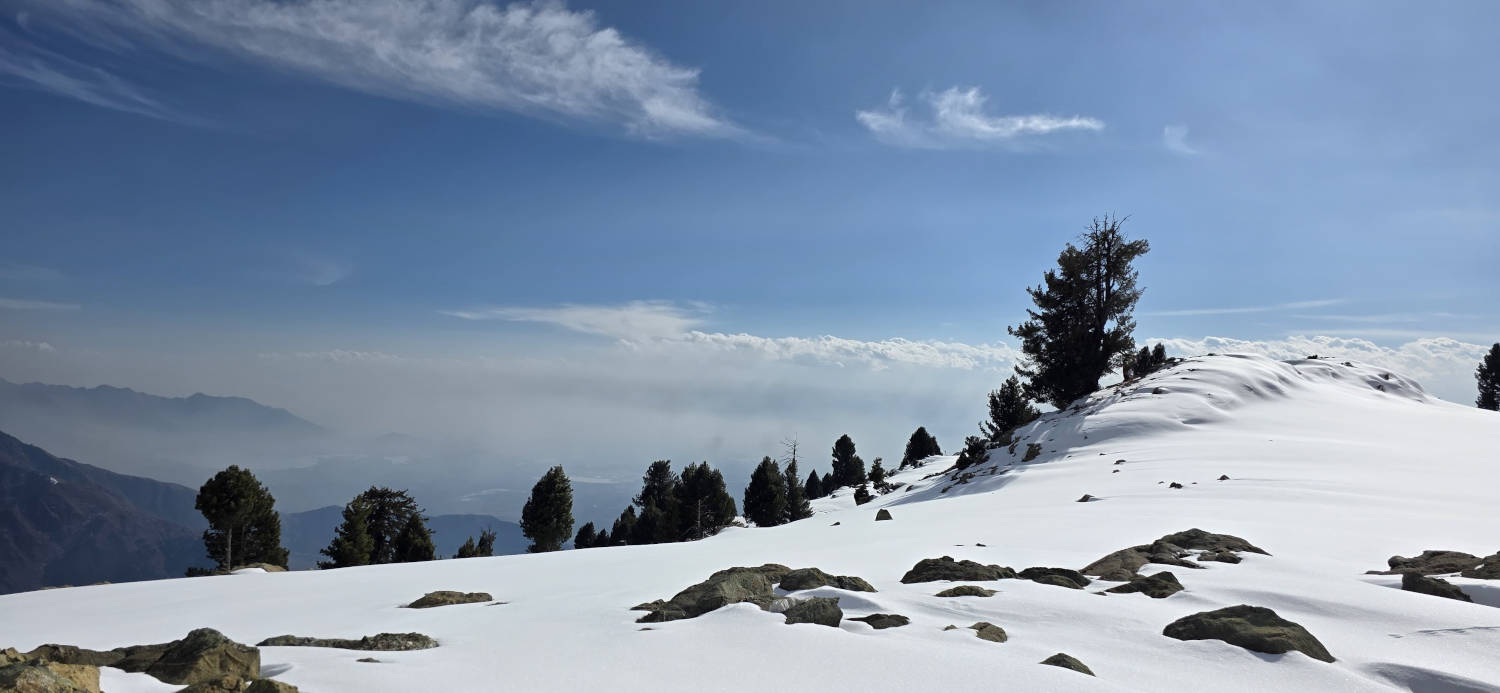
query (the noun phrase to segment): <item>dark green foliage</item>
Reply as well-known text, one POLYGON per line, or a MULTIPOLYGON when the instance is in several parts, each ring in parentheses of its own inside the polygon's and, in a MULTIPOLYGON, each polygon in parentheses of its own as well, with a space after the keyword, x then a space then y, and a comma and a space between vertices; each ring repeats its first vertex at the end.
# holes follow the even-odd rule
POLYGON ((979 436, 968 436, 965 440, 965 445, 955 462, 955 466, 959 469, 964 469, 988 460, 990 440, 979 436))
POLYGON ((878 490, 884 488, 885 484, 886 471, 883 466, 881 458, 876 458, 870 468, 868 476, 869 482, 875 486, 878 490))
POLYGON ((614 545, 613 539, 610 535, 609 530, 604 529, 600 529, 596 535, 592 543, 592 547, 605 547, 614 545))
POLYGON ((431 533, 420 514, 413 514, 408 519, 393 544, 394 561, 400 563, 430 561, 436 558, 434 545, 431 538, 431 533))
POLYGON ((863 505, 873 499, 866 483, 860 483, 855 489, 853 497, 857 505, 863 505))
POLYGON ((572 542, 575 549, 579 549, 590 548, 594 546, 597 539, 597 533, 593 522, 589 522, 580 527, 572 542))
POLYGON ((1018 377, 1013 375, 1003 383, 1001 388, 990 392, 988 398, 989 420, 980 423, 981 433, 991 441, 1008 446, 1011 434, 1015 429, 1031 422, 1039 416, 1039 412, 1026 398, 1023 386, 1018 377))
POLYGON ((910 466, 914 466, 923 459, 930 456, 943 454, 937 440, 923 427, 919 427, 909 438, 901 461, 897 469, 904 469, 910 466))
POLYGON ((351 565, 382 564, 397 562, 396 542, 411 518, 416 517, 424 524, 426 519, 416 501, 404 490, 398 491, 384 487, 372 487, 352 500, 344 509, 343 522, 337 530, 333 542, 321 552, 332 560, 318 563, 321 568, 347 567, 351 565), (362 549, 365 555, 364 560, 359 560, 357 555, 362 549))
POLYGON ((1490 410, 1500 410, 1500 343, 1496 343, 1486 355, 1481 364, 1476 370, 1475 375, 1478 386, 1478 396, 1475 404, 1480 408, 1490 410))
POLYGON ((613 545, 621 545, 629 543, 634 531, 634 527, 638 518, 633 505, 626 507, 612 525, 609 533, 613 545))
POLYGON ((1058 268, 1045 272, 1042 285, 1027 289, 1036 308, 1028 310, 1028 320, 1008 331, 1020 340, 1027 364, 1017 367, 1017 373, 1029 380, 1024 387, 1028 400, 1047 402, 1060 409, 1098 389, 1098 380, 1112 369, 1122 355, 1133 351, 1133 309, 1141 294, 1133 261, 1150 250, 1146 240, 1129 240, 1119 231, 1123 220, 1109 217, 1094 220, 1090 229, 1081 237, 1082 249, 1068 243, 1057 259, 1058 268))
POLYGON ((208 554, 222 569, 260 562, 286 567, 288 551, 280 545, 281 533, 280 518, 274 507, 274 498, 250 471, 231 465, 204 483, 197 496, 195 506, 210 524, 203 534, 203 540, 208 554))
POLYGON ((471 535, 458 550, 454 558, 488 557, 493 555, 493 548, 496 535, 492 530, 486 529, 481 532, 478 542, 471 535))
POLYGON ((454 556, 457 559, 477 557, 477 549, 474 538, 471 536, 466 539, 464 544, 460 546, 454 556))
POLYGON ((523 508, 520 522, 523 535, 532 540, 532 544, 528 547, 528 552, 544 552, 560 550, 572 534, 573 525, 571 484, 561 466, 554 466, 545 473, 534 486, 528 499, 523 508))
POLYGON ((1152 348, 1151 355, 1153 370, 1158 369, 1165 365, 1167 361, 1167 356, 1165 350, 1164 344, 1158 343, 1152 348))
POLYGON ((805 519, 812 516, 812 511, 806 491, 801 481, 796 460, 792 458, 785 471, 787 494, 787 522, 805 519))
POLYGON ((1159 343, 1152 347, 1143 346, 1140 350, 1129 362, 1129 366, 1125 371, 1128 377, 1141 377, 1160 369, 1166 364, 1167 358, 1163 344, 1159 343))
POLYGON ((767 527, 782 524, 787 516, 787 488, 786 479, 777 463, 769 457, 765 457, 752 474, 750 482, 745 491, 743 508, 746 517, 758 526, 767 527))
POLYGON ((721 472, 712 468, 706 461, 684 467, 674 492, 677 502, 679 519, 674 540, 700 539, 712 535, 733 522, 738 513, 738 509, 733 498, 728 491, 721 472))
POLYGON ((804 494, 807 499, 817 499, 824 496, 821 479, 818 475, 815 470, 811 470, 804 485, 804 494))
POLYGON ((669 460, 657 460, 650 464, 642 479, 642 490, 632 499, 641 509, 640 522, 637 526, 631 543, 648 544, 674 542, 680 539, 681 522, 677 492, 679 477, 671 468, 669 460))
POLYGON ((666 514, 662 512, 653 499, 648 499, 638 515, 628 542, 633 545, 668 543, 675 541, 672 537, 675 529, 668 521, 666 514))
POLYGON ((867 481, 864 462, 856 453, 855 444, 848 435, 842 435, 835 443, 832 450, 832 461, 834 488, 858 485, 867 481))
POLYGON ((820 497, 830 496, 838 487, 835 483, 831 472, 825 472, 821 479, 820 490, 820 497))

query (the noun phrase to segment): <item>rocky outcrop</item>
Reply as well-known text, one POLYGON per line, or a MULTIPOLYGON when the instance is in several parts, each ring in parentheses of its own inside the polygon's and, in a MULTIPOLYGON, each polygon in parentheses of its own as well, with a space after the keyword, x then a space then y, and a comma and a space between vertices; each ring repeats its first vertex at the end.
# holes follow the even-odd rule
MULTIPOLYGON (((987 622, 977 622, 968 627, 976 632, 976 637, 985 640, 998 643, 1003 643, 1008 640, 1008 636, 1003 628, 987 622)), ((943 630, 958 630, 957 626, 949 625, 943 630)))
POLYGON ((873 628, 878 630, 882 629, 906 626, 910 623, 909 617, 897 614, 888 614, 878 613, 862 617, 852 618, 850 620, 863 622, 869 624, 873 628))
POLYGON ((1016 574, 1013 569, 996 565, 986 565, 968 560, 956 560, 948 556, 921 560, 901 578, 901 582, 907 584, 937 581, 984 581, 1015 578, 1016 574))
POLYGON ((1091 676, 1095 676, 1091 669, 1075 658, 1064 653, 1057 653, 1041 661, 1041 664, 1060 667, 1091 676))
POLYGON ((419 599, 409 604, 405 608, 423 609, 451 605, 490 602, 494 599, 489 593, 479 592, 466 593, 457 591, 443 590, 428 593, 419 599))
POLYGON ((60 663, 90 666, 109 666, 129 672, 145 673, 167 683, 190 686, 194 684, 214 682, 227 676, 249 681, 259 676, 260 658, 258 649, 232 641, 211 627, 192 630, 184 639, 166 643, 125 647, 103 652, 63 645, 43 645, 26 656, 60 663))
POLYGON ((1191 615, 1175 621, 1164 628, 1163 635, 1180 640, 1196 640, 1215 639, 1253 651, 1270 654, 1281 654, 1295 650, 1320 661, 1329 662, 1336 661, 1321 642, 1299 624, 1283 619, 1270 609, 1246 605, 1239 605, 1191 615))
POLYGON ((814 597, 799 601, 783 612, 786 624, 810 623, 828 626, 837 627, 844 614, 838 604, 838 599, 829 597, 814 597))
POLYGON ((892 515, 888 509, 882 508, 877 511, 875 519, 877 521, 887 521, 893 519, 892 515))
POLYGON ((938 592, 935 596, 947 598, 956 597, 989 597, 997 593, 995 590, 988 589, 974 585, 961 585, 938 592))
POLYGON ((17 659, 0 665, 0 690, 9 693, 100 693, 99 667, 89 665, 67 664, 40 659, 23 660, 17 659))
POLYGON ((295 686, 282 682, 271 679, 259 679, 252 682, 249 687, 245 689, 243 693, 298 693, 299 689, 295 686))
POLYGON ((796 591, 828 586, 851 591, 868 592, 878 591, 862 578, 851 576, 834 576, 814 567, 791 570, 782 577, 778 586, 781 590, 796 591))
POLYGON ((1141 593, 1155 599, 1165 598, 1184 589, 1182 585, 1171 572, 1163 571, 1150 576, 1144 576, 1135 578, 1125 584, 1104 590, 1108 593, 1141 593))
POLYGON ((1440 578, 1428 577, 1414 572, 1402 573, 1401 590, 1408 591, 1472 603, 1472 598, 1458 587, 1440 578))
POLYGON ((1480 579, 1500 579, 1500 552, 1495 553, 1482 559, 1482 563, 1477 566, 1461 571, 1460 575, 1467 578, 1480 579))
POLYGON ((424 634, 412 632, 410 633, 382 633, 357 639, 319 638, 284 635, 268 638, 258 643, 258 647, 318 647, 366 651, 410 651, 436 648, 439 644, 436 640, 424 634))
POLYGON ((1425 550, 1420 555, 1413 557, 1392 556, 1388 561, 1389 570, 1379 572, 1379 574, 1393 574, 1416 573, 1422 575, 1436 575, 1458 573, 1477 568, 1486 560, 1463 552, 1443 550, 1425 550))
POLYGON ((637 622, 662 622, 696 617, 729 604, 747 602, 765 607, 774 599, 773 584, 787 576, 792 569, 776 564, 766 564, 759 567, 735 567, 715 572, 709 579, 689 587, 675 595, 671 600, 651 602, 637 607, 647 607, 648 613, 640 618, 637 622))
POLYGON ((1205 567, 1189 559, 1193 551, 1199 551, 1197 558, 1201 560, 1231 563, 1239 563, 1239 552, 1270 554, 1241 538, 1232 535, 1216 534, 1195 528, 1161 537, 1152 543, 1132 547, 1111 553, 1083 568, 1081 573, 1109 581, 1127 581, 1136 577, 1143 566, 1150 563, 1196 569, 1205 567))
POLYGON ((1078 571, 1064 568, 1038 567, 1031 567, 1023 570, 1018 574, 1019 578, 1043 584, 1059 586, 1074 589, 1081 589, 1092 582, 1078 571))

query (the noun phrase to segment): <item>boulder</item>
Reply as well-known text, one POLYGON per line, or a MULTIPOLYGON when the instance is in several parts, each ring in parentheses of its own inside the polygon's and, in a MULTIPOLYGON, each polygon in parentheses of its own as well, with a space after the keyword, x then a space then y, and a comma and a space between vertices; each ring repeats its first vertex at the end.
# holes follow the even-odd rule
POLYGON ((295 686, 282 682, 271 679, 257 679, 251 683, 249 687, 244 690, 244 693, 298 693, 299 689, 295 686))
POLYGON ((849 620, 864 622, 868 624, 876 630, 897 627, 901 627, 909 624, 909 618, 898 614, 884 614, 879 613, 866 616, 853 618, 849 620))
POLYGON ((1072 589, 1081 589, 1092 582, 1078 571, 1064 568, 1038 567, 1031 567, 1023 570, 1018 574, 1019 578, 1045 584, 1066 587, 1072 589))
POLYGON ((99 670, 96 666, 66 664, 37 659, 29 661, 16 661, 0 666, 0 690, 9 693, 100 693, 99 670))
POLYGON ((825 586, 832 586, 843 590, 866 592, 876 592, 877 590, 862 578, 851 576, 834 576, 814 567, 791 570, 782 577, 778 586, 782 589, 788 591, 796 591, 810 589, 825 586))
POLYGON ((1095 674, 1085 665, 1075 658, 1064 653, 1057 653, 1041 661, 1041 664, 1060 667, 1072 670, 1086 675, 1095 676, 1095 674))
POLYGON ((1227 475, 1222 475, 1216 480, 1221 481, 1230 480, 1230 477, 1227 475))
POLYGON ((888 509, 882 508, 877 511, 875 518, 876 521, 884 521, 894 519, 888 509))
POLYGON ((974 585, 960 585, 939 592, 934 596, 947 598, 952 597, 989 597, 997 593, 995 590, 988 589, 974 585))
POLYGON ((1082 496, 1075 502, 1091 502, 1097 498, 1087 493, 1082 496))
POLYGON ((1198 562, 1220 562, 1233 564, 1237 564, 1242 561, 1241 557, 1236 554, 1229 552, 1204 552, 1195 557, 1198 562))
POLYGON ((1170 489, 1180 489, 1184 488, 1182 484, 1174 481, 1168 485, 1170 489))
POLYGON ((467 593, 447 590, 428 592, 421 598, 407 605, 407 608, 420 609, 451 605, 488 602, 493 601, 493 597, 488 593, 480 592, 473 592, 467 593))
POLYGON ((735 567, 715 572, 709 579, 686 588, 669 600, 640 618, 637 622, 661 622, 696 617, 729 604, 747 602, 763 607, 767 605, 774 599, 773 584, 791 572, 790 568, 776 564, 767 564, 759 567, 735 567))
POLYGON ((1239 562, 1238 552, 1269 554, 1245 540, 1232 535, 1216 534, 1195 528, 1161 537, 1150 544, 1132 547, 1111 553, 1083 568, 1081 573, 1109 581, 1126 581, 1135 577, 1144 565, 1151 563, 1195 569, 1204 567, 1186 558, 1192 551, 1199 551, 1215 556, 1211 560, 1232 563, 1239 562))
POLYGON ((1402 573, 1401 590, 1408 591, 1472 603, 1472 598, 1458 587, 1442 579, 1422 575, 1416 572, 1402 573))
POLYGON ((1270 654, 1281 654, 1291 651, 1298 651, 1319 661, 1330 662, 1336 661, 1322 643, 1299 624, 1283 619, 1270 609, 1246 605, 1238 605, 1183 617, 1165 627, 1163 634, 1169 637, 1182 640, 1216 639, 1253 651, 1270 654))
POLYGON ((976 637, 985 640, 993 642, 1002 643, 1007 641, 1008 637, 1003 628, 987 622, 978 622, 970 626, 971 629, 976 631, 976 637))
POLYGON ((907 584, 937 581, 983 581, 1015 578, 1016 574, 1013 569, 996 565, 985 565, 969 560, 958 561, 947 555, 940 558, 922 559, 902 577, 901 582, 907 584))
POLYGON ((1500 551, 1483 558, 1480 565, 1461 571, 1460 575, 1467 578, 1480 579, 1500 579, 1500 551))
POLYGON ((407 651, 437 648, 439 643, 429 636, 419 633, 383 633, 358 639, 318 638, 285 635, 268 638, 258 643, 258 647, 318 647, 366 651, 407 651))
POLYGON ((1147 564, 1148 558, 1146 554, 1138 548, 1129 548, 1113 552, 1083 568, 1080 572, 1086 575, 1094 576, 1107 581, 1123 581, 1128 580, 1135 576, 1140 568, 1147 564))
POLYGON ((117 666, 128 671, 141 671, 167 683, 186 685, 232 676, 248 680, 260 677, 260 657, 258 649, 232 641, 216 630, 209 628, 200 628, 192 631, 183 639, 162 645, 126 649, 124 660, 117 666), (158 656, 141 670, 130 668, 155 652, 160 647, 158 656))
POLYGON ((246 687, 246 680, 234 675, 223 675, 195 683, 183 689, 180 693, 241 693, 246 687))
POLYGON ((1137 577, 1124 584, 1104 590, 1109 593, 1141 593, 1155 599, 1164 598, 1184 589, 1182 585, 1171 572, 1163 571, 1150 576, 1137 577))
POLYGON ((1413 572, 1423 575, 1436 575, 1454 573, 1475 569, 1485 560, 1463 552, 1442 550, 1425 550, 1418 556, 1412 557, 1392 556, 1388 561, 1389 570, 1385 574, 1397 574, 1413 572))
MULTIPOLYGON (((364 657, 356 660, 356 662, 361 663, 381 663, 381 660, 371 657, 364 657)), ((651 630, 648 628, 643 628, 640 630, 651 630)))
POLYGON ((838 604, 838 599, 829 597, 814 597, 805 600, 801 600, 783 612, 786 624, 811 623, 828 626, 837 627, 842 619, 843 613, 838 604))
POLYGON ((1200 529, 1194 528, 1185 531, 1163 536, 1158 541, 1190 550, 1221 552, 1248 552, 1269 555, 1266 551, 1237 536, 1207 532, 1200 529))
POLYGON ((96 666, 117 666, 125 656, 121 653, 123 648, 110 651, 97 651, 66 645, 46 644, 36 648, 30 652, 21 655, 23 660, 40 659, 56 662, 70 664, 96 666))

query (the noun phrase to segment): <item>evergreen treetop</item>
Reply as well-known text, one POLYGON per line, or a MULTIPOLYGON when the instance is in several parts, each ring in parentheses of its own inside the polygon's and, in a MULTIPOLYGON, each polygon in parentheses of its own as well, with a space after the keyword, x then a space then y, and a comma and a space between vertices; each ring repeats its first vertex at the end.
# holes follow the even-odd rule
POLYGON ((202 536, 208 554, 222 570, 253 563, 265 563, 286 567, 289 552, 281 546, 280 518, 274 507, 275 499, 250 471, 232 465, 213 476, 201 486, 194 505, 208 521, 209 527, 202 536))
POLYGON ((1476 405, 1480 408, 1494 411, 1500 409, 1500 343, 1495 343, 1486 355, 1474 374, 1478 385, 1478 395, 1476 399, 1476 405))
POLYGON ((573 525, 571 484, 561 466, 554 466, 544 473, 532 489, 531 493, 522 510, 521 523, 523 534, 533 542, 528 548, 528 552, 543 552, 559 550, 572 535, 573 525))

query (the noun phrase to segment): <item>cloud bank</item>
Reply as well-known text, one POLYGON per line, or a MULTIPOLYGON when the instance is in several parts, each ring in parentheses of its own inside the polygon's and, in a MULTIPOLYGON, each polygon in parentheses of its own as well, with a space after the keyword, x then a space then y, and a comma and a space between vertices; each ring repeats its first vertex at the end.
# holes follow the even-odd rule
POLYGON ((930 149, 979 148, 1019 142, 1024 139, 1065 131, 1100 131, 1106 125, 1096 118, 1080 116, 1063 117, 1045 114, 1013 115, 992 115, 984 112, 988 99, 978 87, 961 88, 956 86, 937 92, 924 91, 918 96, 919 112, 912 114, 901 91, 895 89, 884 106, 855 112, 856 120, 882 142, 893 146, 930 149))

